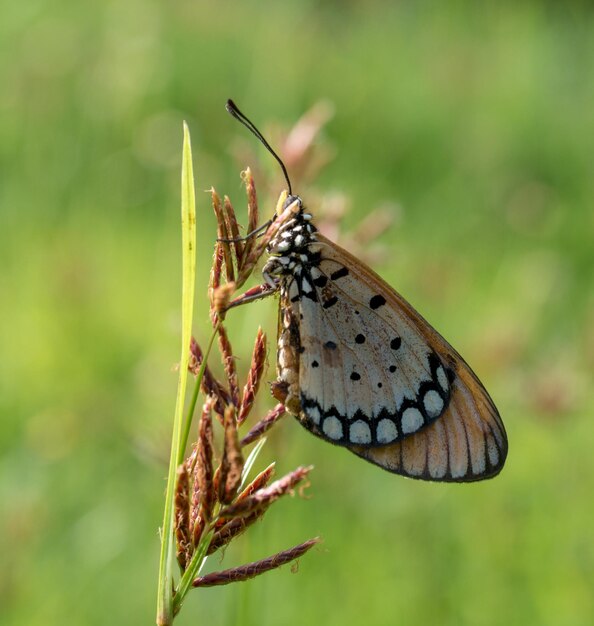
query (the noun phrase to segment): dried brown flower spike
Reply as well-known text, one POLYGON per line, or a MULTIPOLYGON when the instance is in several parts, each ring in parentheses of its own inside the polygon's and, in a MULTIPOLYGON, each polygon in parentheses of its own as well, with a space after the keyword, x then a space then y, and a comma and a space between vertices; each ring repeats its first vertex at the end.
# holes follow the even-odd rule
POLYGON ((296 560, 321 541, 319 538, 314 538, 287 550, 282 551, 270 557, 243 566, 209 574, 205 576, 196 578, 193 582, 193 587, 206 587, 222 585, 249 580, 254 577, 277 568, 285 564, 296 560))
POLYGON ((251 365, 243 392, 242 399, 237 419, 238 425, 241 425, 247 418, 255 402, 266 363, 266 336, 259 327, 254 347, 251 361, 251 365))
MULTIPOLYGON (((216 242, 209 285, 211 323, 218 338, 217 344, 225 380, 217 379, 210 367, 204 366, 200 388, 205 397, 198 428, 198 439, 190 455, 179 468, 175 504, 175 530, 178 562, 183 573, 200 551, 208 556, 224 547, 262 517, 273 503, 284 495, 291 494, 295 486, 304 482, 312 467, 299 467, 268 486, 276 465, 271 464, 246 485, 247 474, 255 458, 244 459, 244 447, 260 439, 278 420, 285 412, 282 404, 267 412, 241 439, 238 431, 253 413, 266 368, 267 338, 260 327, 257 332, 247 377, 241 388, 231 343, 223 318, 237 288, 247 280, 277 228, 276 219, 258 241, 254 236, 244 241, 216 242), (221 424, 222 452, 217 459, 213 439, 213 413, 221 424)), ((320 540, 314 539, 256 562, 197 578, 192 586, 208 586, 244 580, 276 568, 299 557, 320 540)), ((211 193, 214 212, 217 219, 219 239, 238 239, 240 228, 230 201, 226 196, 222 203, 214 188, 211 193)), ((247 190, 249 227, 253 230, 258 218, 256 187, 248 169, 243 175, 247 190)), ((203 365, 204 354, 194 337, 191 341, 189 370, 197 376, 203 365)))

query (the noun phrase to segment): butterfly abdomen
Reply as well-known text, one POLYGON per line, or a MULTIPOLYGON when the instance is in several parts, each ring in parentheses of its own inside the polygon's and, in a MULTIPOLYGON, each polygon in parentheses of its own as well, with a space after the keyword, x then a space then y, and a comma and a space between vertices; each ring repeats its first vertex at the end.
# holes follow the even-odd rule
POLYGON ((290 306, 283 306, 283 298, 281 294, 279 317, 277 363, 277 381, 272 383, 271 390, 274 397, 284 404, 288 411, 294 415, 299 415, 301 408, 299 397, 299 361, 301 350, 298 322, 290 306))

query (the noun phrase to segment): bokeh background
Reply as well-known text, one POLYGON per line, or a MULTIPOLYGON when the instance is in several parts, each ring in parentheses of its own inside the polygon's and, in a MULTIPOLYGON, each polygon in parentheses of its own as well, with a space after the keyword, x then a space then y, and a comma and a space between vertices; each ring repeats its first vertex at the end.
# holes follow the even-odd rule
MULTIPOLYGON (((468 359, 490 390, 507 425, 511 448, 507 466, 498 479, 468 486, 424 484, 389 475, 339 449, 316 440, 289 418, 279 425, 263 453, 261 464, 277 459, 279 473, 313 462, 311 499, 288 498, 209 567, 216 569, 254 560, 319 534, 325 543, 302 559, 297 574, 288 567, 247 583, 191 592, 178 624, 296 624, 585 625, 594 623, 594 394, 592 384, 594 357, 594 202, 594 15, 588 2, 410 3, 289 1, 285 2, 141 1, 89 3, 35 0, 0 7, 0 564, 0 622, 20 625, 153 623, 166 464, 175 397, 180 328, 179 181, 182 119, 192 132, 198 193, 199 233, 196 335, 207 337, 205 286, 215 230, 205 190, 213 185, 246 214, 239 172, 247 163, 235 158, 249 146, 261 161, 261 199, 267 202, 281 189, 274 163, 223 110, 225 99, 232 96, 274 141, 315 103, 324 100, 335 112, 318 140, 334 158, 311 185, 299 190, 316 212, 317 198, 339 193, 350 199, 344 229, 352 228, 376 206, 391 205, 395 224, 379 239, 385 250, 374 264, 468 359)), ((274 332, 276 305, 271 300, 234 313, 230 330, 244 371, 258 321, 274 332)))

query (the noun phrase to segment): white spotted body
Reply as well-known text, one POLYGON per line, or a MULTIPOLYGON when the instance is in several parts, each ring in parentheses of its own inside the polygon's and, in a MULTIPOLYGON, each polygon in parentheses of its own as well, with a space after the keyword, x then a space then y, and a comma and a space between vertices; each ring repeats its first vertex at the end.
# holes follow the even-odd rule
POLYGON ((365 265, 317 232, 299 197, 290 196, 278 205, 285 208, 297 202, 296 209, 279 230, 268 246, 270 257, 263 270, 266 282, 280 290, 279 340, 277 366, 278 381, 273 386, 273 392, 309 431, 329 442, 343 446, 390 471, 428 480, 460 481, 475 480, 496 475, 503 465, 507 451, 505 430, 494 405, 475 375, 448 343, 400 296, 365 265))

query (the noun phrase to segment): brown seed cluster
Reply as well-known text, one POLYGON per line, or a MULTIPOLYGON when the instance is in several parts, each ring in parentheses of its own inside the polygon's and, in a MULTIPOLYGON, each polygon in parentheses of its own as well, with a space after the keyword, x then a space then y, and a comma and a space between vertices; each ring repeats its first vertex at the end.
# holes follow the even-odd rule
MULTIPOLYGON (((236 290, 243 285, 255 267, 267 244, 278 228, 278 220, 271 221, 260 240, 252 236, 242 241, 234 209, 228 197, 221 199, 213 188, 210 193, 218 227, 218 240, 215 246, 209 284, 210 317, 222 366, 223 377, 218 379, 204 360, 204 352, 195 339, 191 340, 189 370, 196 376, 202 375, 200 389, 205 398, 199 420, 197 440, 185 462, 179 466, 175 503, 175 531, 178 562, 183 573, 194 556, 207 540, 206 554, 210 555, 222 548, 262 517, 271 505, 284 495, 291 494, 297 485, 302 486, 312 467, 300 467, 269 485, 274 472, 274 463, 259 473, 249 483, 245 471, 244 449, 258 440, 286 413, 281 403, 258 420, 242 438, 238 430, 251 416, 267 365, 267 342, 265 333, 258 328, 245 384, 240 385, 236 361, 224 318, 236 290)), ((314 539, 259 561, 197 579, 194 586, 205 586, 244 580, 277 567, 300 556, 319 540, 314 539)), ((247 195, 249 229, 254 230, 259 219, 256 191, 251 171, 243 172, 247 195)), ((267 290, 250 292, 266 295, 267 290)))

